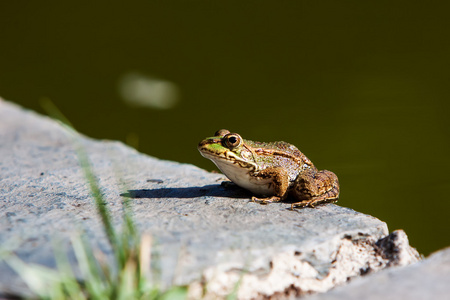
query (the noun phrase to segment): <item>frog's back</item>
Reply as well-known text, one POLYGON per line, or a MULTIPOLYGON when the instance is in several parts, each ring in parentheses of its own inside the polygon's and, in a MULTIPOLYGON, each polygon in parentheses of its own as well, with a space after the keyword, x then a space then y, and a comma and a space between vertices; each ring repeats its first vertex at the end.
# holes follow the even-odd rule
POLYGON ((289 173, 290 181, 293 181, 302 170, 307 167, 314 167, 312 163, 298 148, 291 144, 282 141, 266 143, 251 141, 245 141, 246 144, 253 148, 254 152, 259 156, 256 159, 259 166, 263 169, 270 167, 282 167, 289 173))
POLYGON ((304 155, 298 148, 293 145, 283 141, 269 142, 269 143, 253 141, 245 140, 245 143, 253 148, 259 148, 269 150, 277 150, 291 155, 294 157, 300 157, 298 158, 304 157, 304 155))

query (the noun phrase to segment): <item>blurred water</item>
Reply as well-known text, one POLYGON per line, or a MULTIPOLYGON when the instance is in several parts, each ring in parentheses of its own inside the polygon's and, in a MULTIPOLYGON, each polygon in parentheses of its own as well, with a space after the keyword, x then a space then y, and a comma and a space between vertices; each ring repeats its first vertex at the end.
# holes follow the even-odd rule
POLYGON ((8 1, 0 4, 0 96, 41 112, 38 99, 49 97, 69 118, 81 132, 93 137, 128 141, 144 152, 157 157, 189 163, 211 170, 215 167, 197 153, 197 142, 222 127, 237 132, 249 139, 264 141, 284 140, 295 144, 321 169, 330 169, 339 176, 342 191, 339 204, 367 213, 386 221, 391 230, 403 228, 419 251, 426 254, 450 244, 449 225, 450 197, 446 194, 450 187, 449 130, 449 31, 448 4, 444 2, 278 1, 146 1, 123 4, 97 1, 89 4, 76 3, 8 1))

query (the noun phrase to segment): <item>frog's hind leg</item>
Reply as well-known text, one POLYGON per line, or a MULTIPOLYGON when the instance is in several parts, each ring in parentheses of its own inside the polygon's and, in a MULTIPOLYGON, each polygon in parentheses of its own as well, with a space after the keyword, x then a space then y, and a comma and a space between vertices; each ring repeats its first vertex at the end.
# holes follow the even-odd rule
POLYGON ((294 188, 291 193, 293 194, 295 198, 302 201, 292 203, 291 208, 298 207, 314 207, 317 205, 327 203, 336 203, 339 197, 339 184, 337 176, 332 171, 324 170, 318 172, 315 170, 311 170, 303 173, 297 179, 295 183, 294 188))

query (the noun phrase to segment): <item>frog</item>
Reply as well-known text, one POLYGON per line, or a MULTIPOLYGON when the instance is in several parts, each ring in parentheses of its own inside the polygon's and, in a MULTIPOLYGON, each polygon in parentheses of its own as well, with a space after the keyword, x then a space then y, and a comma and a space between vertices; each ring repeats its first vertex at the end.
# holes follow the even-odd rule
POLYGON ((327 170, 318 170, 314 165, 296 146, 282 141, 266 143, 244 139, 237 133, 233 133, 226 129, 220 129, 211 137, 205 138, 199 143, 197 148, 202 156, 211 160, 228 179, 236 185, 249 191, 253 194, 251 201, 263 204, 285 201, 288 197, 295 200, 291 204, 291 209, 308 207, 313 208, 318 205, 337 202, 339 197, 340 189, 338 178, 336 174, 327 170))

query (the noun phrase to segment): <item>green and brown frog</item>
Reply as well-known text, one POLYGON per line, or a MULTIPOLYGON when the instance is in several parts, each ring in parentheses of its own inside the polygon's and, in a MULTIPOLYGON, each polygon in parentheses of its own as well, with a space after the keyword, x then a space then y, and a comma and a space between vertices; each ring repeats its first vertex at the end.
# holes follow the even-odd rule
POLYGON ((326 170, 319 171, 307 157, 293 145, 282 141, 278 142, 267 143, 245 140, 238 134, 221 128, 213 137, 206 138, 198 144, 198 149, 202 156, 213 161, 218 168, 233 182, 239 186, 250 191, 259 197, 252 196, 252 200, 263 204, 280 201, 292 196, 297 202, 291 204, 291 210, 295 207, 313 207, 320 204, 337 202, 339 195, 339 184, 337 176, 333 172, 326 170))

